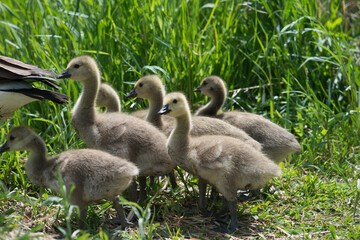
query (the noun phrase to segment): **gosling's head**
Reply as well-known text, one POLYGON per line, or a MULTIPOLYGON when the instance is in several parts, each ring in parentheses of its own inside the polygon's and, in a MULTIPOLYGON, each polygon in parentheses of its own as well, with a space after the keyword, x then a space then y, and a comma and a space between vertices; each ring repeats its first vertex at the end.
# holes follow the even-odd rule
POLYGON ((164 93, 164 87, 159 76, 155 75, 149 75, 141 78, 137 81, 133 89, 130 93, 127 94, 126 98, 133 98, 135 97, 149 99, 156 97, 160 94, 163 95, 164 93))
POLYGON ((108 108, 107 110, 109 111, 109 108, 111 105, 113 109, 110 109, 112 111, 121 111, 121 103, 118 94, 115 89, 108 84, 106 83, 101 83, 96 100, 96 106, 104 106, 108 108))
POLYGON ((190 114, 190 111, 188 103, 186 98, 184 94, 179 92, 173 92, 166 95, 164 101, 164 105, 160 111, 159 110, 158 114, 166 114, 172 117, 177 118, 190 114))
POLYGON ((90 80, 94 79, 94 77, 99 77, 99 72, 98 67, 96 62, 92 57, 83 55, 84 56, 79 56, 72 59, 68 65, 65 71, 60 74, 58 78, 70 78, 77 81, 86 82, 90 80))
POLYGON ((203 79, 200 86, 195 89, 194 92, 198 92, 210 97, 212 97, 216 95, 218 91, 225 91, 223 90, 227 88, 226 87, 224 82, 220 77, 216 76, 210 76, 203 79))
POLYGON ((20 151, 29 149, 28 145, 29 146, 37 135, 35 132, 34 132, 29 128, 24 126, 20 126, 13 129, 8 134, 6 143, 1 147, 0 152, 1 153, 8 151, 20 151))

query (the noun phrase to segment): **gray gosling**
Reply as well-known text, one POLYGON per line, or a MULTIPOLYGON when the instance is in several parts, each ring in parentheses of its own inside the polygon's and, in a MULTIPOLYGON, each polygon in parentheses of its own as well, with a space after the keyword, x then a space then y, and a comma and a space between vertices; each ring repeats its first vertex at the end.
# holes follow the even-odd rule
POLYGON ((67 103, 69 96, 54 91, 33 87, 32 82, 36 81, 41 82, 55 89, 62 89, 56 83, 60 81, 56 79, 56 74, 50 71, 36 67, 36 66, 24 63, 10 57, 0 56, 0 123, 7 119, 19 108, 29 103, 40 100, 49 100, 60 104, 67 103))
MULTIPOLYGON (((137 81, 133 89, 126 97, 136 97, 149 99, 150 104, 146 119, 164 132, 166 136, 169 136, 175 125, 174 119, 168 116, 162 116, 156 113, 162 108, 165 91, 160 78, 156 75, 149 75, 141 78, 137 81)), ((191 134, 192 136, 211 135, 225 135, 240 139, 259 150, 261 150, 261 144, 249 136, 244 131, 221 120, 208 117, 196 116, 191 119, 192 123, 191 134)))
MULTIPOLYGON (((191 116, 189 107, 185 97, 182 93, 176 92, 168 94, 165 98, 163 107, 158 114, 167 114, 176 119, 176 125, 168 139, 167 145, 168 151, 173 160, 182 168, 195 176, 199 177, 199 180, 205 181, 215 187, 224 197, 228 201, 231 220, 231 231, 235 230, 238 226, 237 215, 237 190, 256 190, 261 188, 272 178, 281 175, 281 169, 273 162, 267 158, 264 154, 238 139, 226 136, 206 135, 198 137, 190 137, 191 121, 191 116)), ((205 199, 202 195, 203 187, 199 182, 199 208, 203 209, 205 205, 205 199)))
MULTIPOLYGON (((113 87, 106 83, 101 83, 98 94, 96 100, 96 106, 99 106, 106 107, 108 113, 109 112, 121 112, 121 104, 120 99, 118 94, 113 87)), ((177 186, 176 180, 174 172, 170 172, 169 175, 170 183, 173 188, 176 188, 177 186)), ((139 179, 139 181, 142 181, 145 186, 146 183, 146 179, 139 179)), ((138 114, 139 111, 134 112, 138 114)), ((143 199, 138 200, 141 202, 143 199)), ((147 111, 144 112, 147 114, 147 111)))
MULTIPOLYGON (((129 160, 134 163, 140 170, 139 176, 160 176, 165 175, 172 171, 176 165, 168 155, 166 147, 166 136, 151 124, 145 121, 121 112, 109 113, 101 113, 97 112, 95 105, 97 95, 100 83, 100 73, 95 60, 89 56, 78 56, 70 61, 66 70, 58 77, 63 78, 70 78, 83 84, 83 89, 81 95, 72 110, 72 117, 71 121, 72 125, 80 137, 89 148, 99 149, 129 160)), ((146 198, 146 194, 144 184, 140 185, 140 199, 146 198)), ((131 195, 132 202, 138 198, 134 196, 134 190, 131 195)))
POLYGON ((214 76, 210 76, 203 79, 200 86, 193 91, 199 92, 211 98, 210 102, 196 112, 196 115, 214 117, 221 119, 243 130, 254 139, 262 144, 262 150, 268 157, 276 163, 283 161, 289 154, 301 151, 301 147, 295 137, 285 129, 265 118, 259 115, 251 113, 236 111, 219 113, 226 99, 227 91, 224 81, 220 77, 214 76))
POLYGON ((99 89, 96 99, 96 106, 106 107, 106 111, 109 113, 110 112, 121 112, 121 102, 118 94, 114 88, 108 84, 106 83, 101 83, 99 89))
POLYGON ((74 205, 78 205, 80 209, 79 227, 83 228, 86 221, 87 213, 87 206, 91 203, 103 199, 112 200, 121 222, 121 227, 124 228, 128 226, 122 207, 119 203, 118 195, 128 187, 133 177, 139 173, 138 168, 132 163, 126 160, 98 150, 90 149, 71 150, 63 152, 50 158, 45 157, 47 152, 45 143, 37 134, 27 127, 22 126, 14 128, 8 135, 7 141, 0 150, 0 154, 6 151, 17 151, 30 150, 31 154, 25 165, 25 170, 30 181, 39 186, 47 187, 61 194, 58 178, 58 173, 60 173, 67 190, 70 190, 74 183, 75 188, 71 195, 70 203, 74 205))

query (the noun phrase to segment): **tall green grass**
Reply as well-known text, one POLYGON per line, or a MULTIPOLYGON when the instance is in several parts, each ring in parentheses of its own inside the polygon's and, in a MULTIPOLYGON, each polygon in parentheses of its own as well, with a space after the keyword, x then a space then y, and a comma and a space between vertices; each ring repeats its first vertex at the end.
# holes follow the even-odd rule
MULTIPOLYGON (((311 179, 331 185, 336 181, 345 188, 339 197, 350 202, 349 210, 342 204, 340 209, 354 213, 352 219, 346 214, 348 220, 353 221, 352 236, 359 236, 360 229, 355 226, 360 216, 355 206, 358 201, 359 132, 360 128, 359 67, 359 3, 355 1, 258 0, 254 1, 185 1, 153 0, 149 1, 109 0, 104 1, 76 0, 41 1, 37 0, 18 1, 4 0, 0 3, 0 54, 61 73, 71 58, 80 54, 89 54, 96 58, 102 73, 103 81, 109 82, 118 90, 121 97, 132 88, 131 84, 145 74, 160 74, 168 91, 184 91, 194 109, 209 100, 192 91, 207 75, 219 75, 225 80, 230 91, 225 109, 238 109, 263 115, 288 129, 297 136, 302 146, 302 153, 294 156, 285 163, 286 169, 284 176, 275 182, 275 186, 285 191, 285 198, 292 196, 306 200, 316 200, 317 195, 306 195, 311 187, 311 179), (307 189, 299 189, 297 194, 291 190, 302 185, 307 189)), ((77 82, 64 80, 62 92, 72 97, 70 105, 56 105, 49 102, 35 102, 23 107, 1 126, 1 140, 14 125, 30 125, 45 139, 51 153, 84 146, 70 125, 70 110, 82 88, 77 82)), ((41 198, 37 188, 29 183, 18 159, 25 158, 26 154, 4 153, 0 166, 0 179, 9 191, 25 194, 22 189, 33 189, 35 197, 41 198)), ((147 103, 136 100, 132 102, 123 102, 123 111, 130 112, 136 109, 146 107, 147 103)), ((302 236, 310 236, 309 232, 330 231, 326 236, 337 237, 333 228, 312 229, 304 223, 302 236)), ((289 210, 284 211, 290 215, 299 213, 295 204, 288 201, 289 210)), ((339 230, 342 237, 346 235, 335 218, 335 230, 339 230)), ((254 209, 249 211, 250 217, 259 213, 254 209)), ((286 230, 286 224, 280 221, 278 226, 286 230)), ((337 190, 329 190, 328 195, 338 194, 337 190)), ((283 197, 275 194, 276 201, 282 201, 283 197)), ((336 201, 334 196, 326 202, 336 201)), ((259 202, 259 209, 266 208, 259 202)), ((280 237, 285 234, 277 230, 280 237)))

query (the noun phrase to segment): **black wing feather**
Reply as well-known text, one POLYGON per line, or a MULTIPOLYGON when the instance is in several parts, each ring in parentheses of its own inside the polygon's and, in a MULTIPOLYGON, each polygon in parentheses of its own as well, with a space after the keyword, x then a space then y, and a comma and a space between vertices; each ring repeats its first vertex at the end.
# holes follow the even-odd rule
POLYGON ((62 104, 63 103, 68 103, 67 99, 71 98, 70 97, 64 94, 48 90, 44 89, 35 88, 33 87, 34 88, 22 89, 13 89, 3 90, 1 91, 15 92, 23 94, 33 98, 41 100, 46 100, 44 99, 50 100, 56 103, 62 104))

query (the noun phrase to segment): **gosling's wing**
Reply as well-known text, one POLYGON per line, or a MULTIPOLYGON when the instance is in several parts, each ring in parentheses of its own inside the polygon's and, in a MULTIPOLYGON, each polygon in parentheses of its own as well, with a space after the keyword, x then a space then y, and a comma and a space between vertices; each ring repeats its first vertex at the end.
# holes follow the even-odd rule
POLYGON ((227 164, 225 163, 228 161, 228 157, 226 153, 223 145, 224 143, 221 139, 219 140, 216 139, 216 136, 207 136, 203 137, 200 137, 194 138, 194 141, 192 141, 192 144, 199 160, 199 166, 203 168, 214 169, 212 170, 224 168, 227 164))

